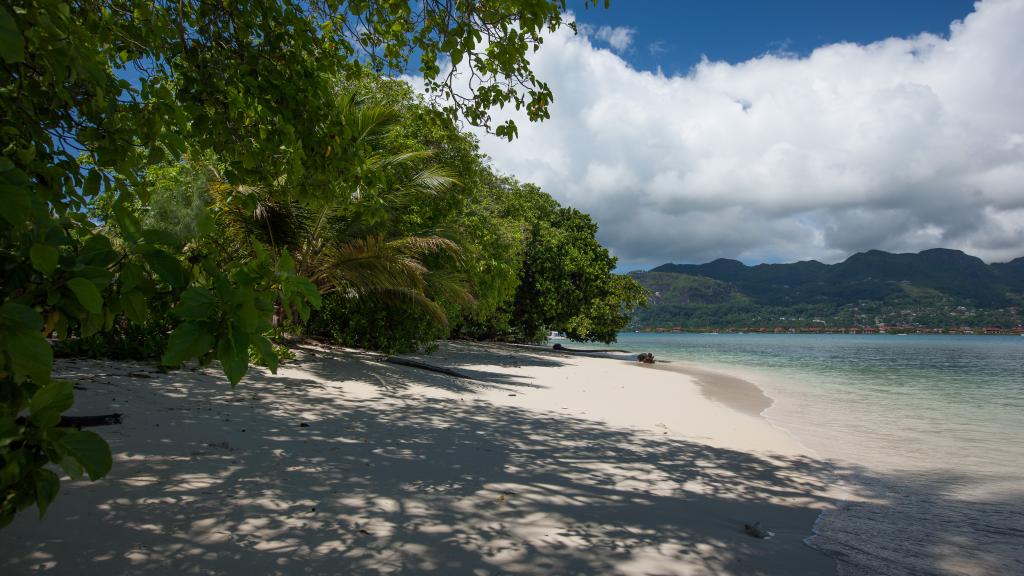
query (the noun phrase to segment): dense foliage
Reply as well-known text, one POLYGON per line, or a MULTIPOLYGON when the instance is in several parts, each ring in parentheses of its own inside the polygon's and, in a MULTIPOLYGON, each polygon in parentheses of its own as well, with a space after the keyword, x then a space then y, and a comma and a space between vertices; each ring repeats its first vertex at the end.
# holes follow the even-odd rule
POLYGON ((840 264, 828 265, 817 262, 747 266, 732 260, 719 260, 703 265, 661 265, 650 272, 635 272, 632 276, 652 292, 649 307, 636 313, 630 325, 635 328, 819 328, 871 326, 882 324, 932 328, 985 327, 1012 328, 1024 323, 1024 258, 1002 264, 986 264, 979 259, 954 250, 933 249, 916 254, 893 254, 877 251, 856 254, 840 264))
MULTIPOLYGON (((523 271, 545 266, 537 257, 551 252, 504 194, 523 187, 488 171, 472 140, 455 130, 457 116, 511 138, 515 124, 491 125, 490 109, 507 104, 526 108, 530 119, 545 119, 553 95, 529 67, 527 56, 546 32, 565 25, 561 0, 437 1, 254 1, 4 0, 0 12, 0 255, 0 527, 33 503, 42 514, 60 489, 55 464, 72 478, 104 476, 113 464, 108 446, 97 434, 60 425, 74 401, 72 384, 51 377, 55 342, 65 351, 132 357, 159 353, 162 365, 218 361, 232 386, 244 376, 251 361, 276 369, 279 348, 270 341, 286 324, 316 330, 310 314, 326 298, 317 318, 338 341, 397 349, 449 332, 485 324, 502 334, 520 325, 511 303, 523 284, 523 271), (428 92, 445 101, 439 110, 413 98, 406 88, 378 79, 375 72, 406 71, 412 57, 428 92)), ((553 205, 548 227, 583 251, 567 250, 582 290, 571 306, 530 321, 529 327, 563 328, 580 337, 608 338, 637 293, 634 286, 609 275, 614 262, 593 243, 593 225, 582 215, 553 205)), ((552 280, 553 290, 575 289, 563 280, 552 280)))
POLYGON ((611 342, 628 320, 633 309, 645 300, 645 294, 638 284, 628 277, 617 277, 611 273, 617 261, 595 239, 597 227, 588 216, 574 209, 561 207, 535 187, 527 186, 517 191, 517 211, 524 216, 528 227, 519 283, 510 310, 510 335, 518 339, 533 340, 542 338, 546 330, 557 330, 576 340, 611 342))

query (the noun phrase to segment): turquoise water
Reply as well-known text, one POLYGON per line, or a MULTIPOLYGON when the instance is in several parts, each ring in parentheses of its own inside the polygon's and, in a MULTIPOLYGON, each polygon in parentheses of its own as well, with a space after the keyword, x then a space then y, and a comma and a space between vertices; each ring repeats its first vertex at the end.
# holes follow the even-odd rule
POLYGON ((653 334, 623 333, 615 346, 670 360, 696 362, 744 377, 762 388, 776 401, 763 415, 790 432, 821 457, 836 463, 837 482, 851 495, 839 510, 820 519, 810 544, 837 557, 842 574, 1024 574, 1024 336, 716 334, 653 334))

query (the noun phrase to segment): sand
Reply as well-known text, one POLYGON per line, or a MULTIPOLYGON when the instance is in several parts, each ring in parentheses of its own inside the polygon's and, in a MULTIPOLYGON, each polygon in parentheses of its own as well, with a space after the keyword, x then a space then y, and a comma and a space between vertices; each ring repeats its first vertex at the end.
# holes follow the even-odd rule
POLYGON ((112 445, 116 465, 109 477, 96 483, 67 481, 43 521, 31 509, 0 533, 0 573, 6 574, 646 574, 832 574, 835 562, 804 544, 820 511, 833 505, 826 495, 830 468, 758 413, 771 402, 752 383, 692 366, 643 366, 631 360, 561 354, 508 346, 443 343, 435 355, 416 357, 475 377, 469 380, 381 362, 379 355, 314 345, 303 346, 296 361, 282 366, 276 376, 256 369, 233 391, 214 369, 182 370, 163 375, 142 364, 62 359, 56 372, 80 385, 74 414, 124 413, 124 424, 97 429, 112 445), (765 540, 745 535, 742 525, 758 521, 775 535, 765 540))

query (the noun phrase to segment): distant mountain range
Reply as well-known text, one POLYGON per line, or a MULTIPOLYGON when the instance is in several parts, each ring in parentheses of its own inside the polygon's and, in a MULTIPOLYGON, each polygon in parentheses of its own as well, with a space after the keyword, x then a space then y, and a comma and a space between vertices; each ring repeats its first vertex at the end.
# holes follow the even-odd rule
POLYGON ((681 328, 685 329, 783 327, 793 328, 894 325, 939 328, 970 326, 1014 327, 1021 324, 1024 307, 1024 257, 1005 263, 988 264, 959 250, 933 249, 914 254, 894 254, 876 250, 856 254, 832 266, 815 261, 747 266, 737 260, 721 259, 701 265, 664 264, 646 272, 632 272, 632 276, 652 292, 648 307, 635 313, 632 328, 681 328))

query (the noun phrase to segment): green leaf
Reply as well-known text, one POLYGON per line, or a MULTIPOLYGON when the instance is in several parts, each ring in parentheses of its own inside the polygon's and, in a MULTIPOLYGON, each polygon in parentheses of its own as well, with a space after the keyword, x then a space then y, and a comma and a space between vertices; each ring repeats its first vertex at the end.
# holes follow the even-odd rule
POLYGON ((144 273, 141 267, 136 264, 130 262, 125 264, 120 273, 120 287, 122 291, 127 292, 132 290, 140 284, 144 277, 144 273))
POLYGON ((177 247, 182 243, 170 232, 163 230, 150 228, 143 231, 142 236, 145 241, 152 244, 157 244, 172 247, 177 247))
POLYGON ((24 428, 19 425, 13 417, 9 416, 4 416, 0 418, 0 448, 6 446, 15 439, 20 437, 24 428))
POLYGON ((113 246, 110 240, 107 236, 99 234, 95 234, 88 237, 84 242, 81 250, 82 254, 89 254, 112 251, 113 250, 113 246))
POLYGON ((11 302, 7 302, 0 306, 0 324, 16 331, 41 331, 43 327, 43 320, 40 314, 30 307, 20 304, 11 302))
POLYGON ((288 251, 282 250, 279 256, 278 263, 278 271, 280 272, 292 274, 295 272, 295 264, 294 260, 288 251))
POLYGON ((155 273, 175 290, 180 290, 184 289, 188 282, 185 271, 178 259, 162 250, 156 249, 149 249, 144 254, 146 262, 155 273))
POLYGON ((39 518, 43 517, 49 505, 58 494, 60 486, 60 480, 56 473, 44 468, 37 468, 32 473, 36 503, 39 509, 39 518))
POLYGON ((87 313, 84 318, 82 318, 79 324, 80 334, 83 337, 88 337, 99 332, 103 328, 105 319, 104 314, 93 314, 87 313))
POLYGON ((146 300, 142 293, 135 291, 131 291, 122 294, 121 298, 121 302, 126 316, 133 322, 140 324, 144 323, 147 315, 146 300))
MULTIPOLYGON (((85 265, 91 268, 99 267, 105 271, 106 267, 113 263, 118 259, 119 255, 113 248, 108 237, 101 234, 93 234, 87 238, 83 244, 80 254, 80 261, 85 265)), ((78 275, 86 276, 83 273, 78 275)))
POLYGON ((68 279, 67 285, 75 295, 79 303, 89 312, 94 314, 98 314, 102 313, 103 302, 102 297, 95 284, 90 281, 79 277, 68 279))
POLYGON ((181 302, 174 308, 174 313, 181 318, 187 320, 202 320, 209 319, 214 313, 216 309, 217 301, 215 294, 209 289, 197 287, 192 287, 185 291, 181 296, 181 302))
POLYGON ((251 290, 243 289, 238 289, 235 293, 235 298, 237 305, 233 311, 233 318, 241 327, 245 332, 250 333, 256 330, 260 317, 257 309, 255 305, 254 296, 251 290))
POLYGON ((0 56, 9 64, 24 61, 24 47, 22 35, 11 13, 4 7, 0 7, 0 56))
POLYGON ((30 257, 33 267, 40 272, 48 276, 53 274, 58 263, 59 253, 56 248, 47 244, 41 244, 37 243, 32 246, 30 250, 30 257))
POLYGON ((159 163, 165 156, 165 152, 161 146, 153 146, 150 150, 147 159, 147 164, 155 165, 159 163))
POLYGON ((201 235, 210 234, 216 231, 216 224, 210 213, 209 209, 203 208, 196 217, 196 231, 201 235))
POLYGON ((55 426, 59 423, 61 414, 72 406, 74 402, 72 383, 64 381, 54 381, 38 390, 32 398, 29 407, 32 422, 38 427, 47 428, 55 426))
POLYGON ((218 343, 217 356, 223 367, 225 374, 232 386, 236 385, 246 373, 248 366, 248 335, 233 325, 230 333, 221 337, 218 343))
POLYGON ((98 287, 102 287, 107 285, 115 278, 113 273, 100 266, 90 265, 84 265, 75 270, 75 276, 83 279, 88 280, 98 287))
POLYGON ((137 217, 132 213, 130 209, 126 208, 122 200, 126 195, 122 195, 114 205, 114 220, 126 240, 130 243, 136 243, 141 234, 142 230, 142 226, 137 217))
POLYGON ((161 364, 169 366, 176 366, 189 359, 201 356, 210 350, 214 343, 214 336, 205 328, 193 323, 185 322, 178 326, 170 336, 161 364))
POLYGON ((6 157, 0 157, 0 203, 4 208, 0 214, 5 219, 13 226, 22 226, 27 218, 32 208, 32 201, 33 197, 28 176, 22 171, 14 166, 12 162, 6 157))
POLYGON ((100 171, 96 169, 93 169, 89 171, 83 186, 83 194, 87 197, 94 197, 99 193, 101 184, 101 176, 100 171))
POLYGON ((99 435, 88 431, 75 431, 62 438, 60 442, 70 455, 76 459, 86 471, 90 479, 95 481, 105 476, 112 467, 112 458, 109 446, 99 435))
POLYGON ((0 331, 0 337, 3 341, 3 346, 10 358, 11 369, 17 382, 23 381, 27 377, 31 377, 33 381, 39 384, 44 384, 49 381, 53 360, 53 352, 49 344, 38 330, 0 331))
POLYGON ((273 348, 273 346, 269 339, 261 335, 255 335, 252 339, 252 343, 256 349, 261 359, 265 363, 272 373, 276 374, 279 359, 273 348))
POLYGON ((67 455, 60 460, 59 464, 72 480, 81 480, 84 476, 84 470, 77 460, 73 456, 67 455))

